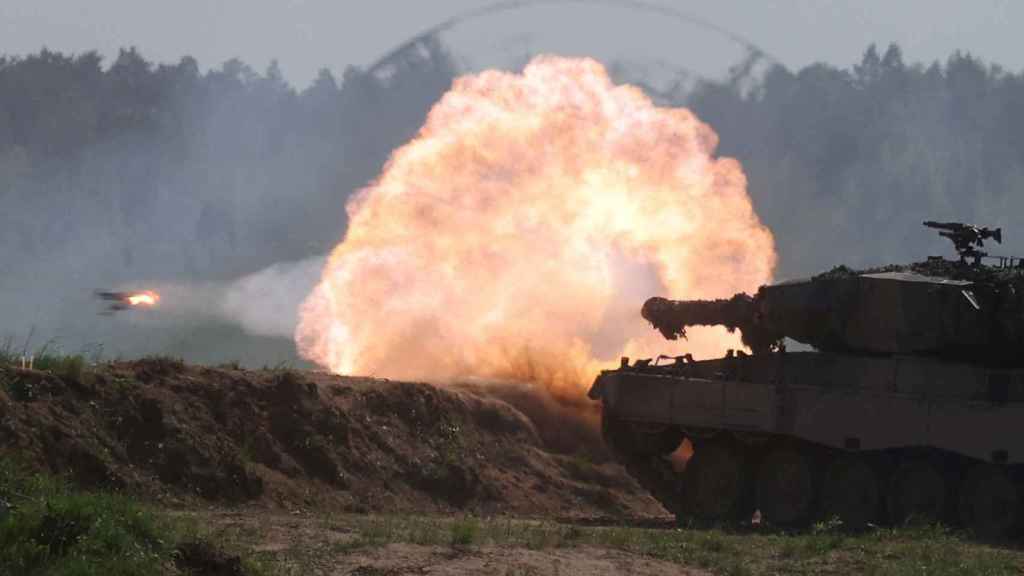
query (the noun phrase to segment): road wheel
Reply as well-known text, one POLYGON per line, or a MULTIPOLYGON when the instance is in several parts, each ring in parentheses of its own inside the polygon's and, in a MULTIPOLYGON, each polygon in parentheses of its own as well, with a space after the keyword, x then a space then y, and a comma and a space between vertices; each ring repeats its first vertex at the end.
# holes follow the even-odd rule
POLYGON ((825 518, 838 517, 846 527, 860 528, 875 520, 879 508, 880 500, 879 480, 876 470, 865 459, 855 456, 844 455, 838 457, 829 467, 826 473, 822 490, 822 505, 825 518))
POLYGON ((766 453, 760 464, 757 480, 757 502, 763 518, 768 522, 780 525, 795 525, 806 521, 812 513, 816 490, 813 465, 807 452, 796 448, 781 447, 773 449, 766 453))
POLYGON ((947 500, 947 485, 943 476, 936 466, 926 460, 912 460, 901 465, 894 474, 887 499, 890 518, 894 524, 902 524, 912 521, 934 522, 944 520, 947 500))
POLYGON ((960 512, 964 524, 977 535, 989 538, 997 538, 1007 535, 1017 524, 1020 517, 1020 508, 1021 500, 1018 488, 1000 467, 989 465, 980 465, 970 471, 961 491, 960 512))
POLYGON ((722 440, 710 440, 701 442, 695 446, 693 455, 687 464, 683 480, 683 514, 702 521, 730 521, 736 519, 741 511, 745 485, 744 460, 742 450, 730 442, 722 440))

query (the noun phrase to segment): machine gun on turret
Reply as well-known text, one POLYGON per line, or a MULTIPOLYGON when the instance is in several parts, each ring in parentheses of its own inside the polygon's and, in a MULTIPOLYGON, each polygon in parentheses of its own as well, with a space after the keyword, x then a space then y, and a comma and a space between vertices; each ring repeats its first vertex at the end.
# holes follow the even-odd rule
POLYGON ((975 265, 979 265, 982 258, 989 254, 980 250, 984 245, 984 240, 992 239, 1001 244, 1001 228, 992 229, 956 222, 946 222, 924 221, 923 225, 929 228, 938 229, 940 236, 950 239, 953 243, 962 263, 966 263, 968 258, 972 259, 975 265))

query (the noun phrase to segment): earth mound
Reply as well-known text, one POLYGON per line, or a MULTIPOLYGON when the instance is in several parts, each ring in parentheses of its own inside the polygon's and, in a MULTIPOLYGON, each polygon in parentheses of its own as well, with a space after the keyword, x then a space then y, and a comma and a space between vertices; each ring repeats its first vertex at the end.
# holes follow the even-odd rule
POLYGON ((665 513, 603 449, 595 431, 580 413, 530 387, 490 386, 440 387, 427 384, 347 377, 287 369, 251 371, 230 367, 191 367, 173 359, 152 358, 56 372, 0 367, 0 456, 13 456, 46 470, 67 475, 80 485, 140 493, 170 505, 203 501, 276 507, 330 509, 359 512, 465 512, 492 514, 587 516, 658 516, 665 513))

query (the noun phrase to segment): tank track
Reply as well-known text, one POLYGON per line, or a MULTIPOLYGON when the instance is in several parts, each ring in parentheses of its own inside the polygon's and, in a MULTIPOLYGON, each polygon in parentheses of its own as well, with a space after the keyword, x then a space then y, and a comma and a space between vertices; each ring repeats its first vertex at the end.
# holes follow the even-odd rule
POLYGON ((769 524, 799 528, 815 521, 840 519, 849 529, 874 524, 898 525, 918 519, 962 526, 981 537, 1020 536, 1024 527, 1024 469, 990 464, 928 448, 900 449, 869 452, 845 452, 786 437, 738 437, 726 432, 695 442, 693 456, 683 473, 676 471, 668 457, 668 430, 656 434, 658 441, 651 443, 652 433, 632 431, 627 423, 605 428, 606 442, 629 474, 668 511, 674 514, 681 525, 745 522, 762 515, 769 524))
POLYGON ((678 516, 683 512, 683 493, 680 475, 675 471, 667 456, 682 443, 682 432, 665 428, 643 431, 638 430, 635 424, 618 421, 603 412, 601 424, 604 442, 616 459, 636 481, 668 511, 678 516))

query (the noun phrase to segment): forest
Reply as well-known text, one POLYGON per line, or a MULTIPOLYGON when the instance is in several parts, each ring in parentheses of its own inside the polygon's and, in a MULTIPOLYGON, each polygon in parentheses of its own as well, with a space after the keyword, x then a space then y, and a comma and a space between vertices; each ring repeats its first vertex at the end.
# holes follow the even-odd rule
POLYGON ((0 58, 0 196, 6 209, 0 217, 0 265, 63 254, 70 247, 75 254, 102 257, 111 272, 126 270, 134 277, 230 278, 281 261, 327 251, 342 235, 345 194, 372 179, 390 150, 414 134, 428 108, 452 81, 452 71, 443 56, 400 72, 385 86, 353 69, 339 81, 325 69, 308 89, 298 92, 285 82, 275 63, 260 75, 237 59, 203 75, 196 61, 188 56, 175 65, 149 63, 134 49, 124 49, 107 68, 95 52, 72 56, 46 50, 23 58, 0 58))
POLYGON ((1024 185, 1024 77, 958 51, 944 63, 906 64, 899 46, 891 45, 880 55, 875 46, 868 47, 859 63, 844 69, 818 63, 795 72, 779 67, 770 68, 760 85, 744 94, 735 81, 700 85, 687 103, 721 135, 720 153, 742 160, 757 211, 774 232, 780 249, 780 275, 810 274, 839 262, 862 266, 949 252, 950 247, 920 225, 924 219, 957 220, 1007 228, 1006 250, 1024 251, 1024 225, 1013 216, 1021 213, 1024 185))
MULTIPOLYGON (((197 60, 187 56, 174 64, 150 62, 135 48, 124 49, 109 63, 96 53, 64 54, 47 50, 21 57, 0 57, 0 313, 15 334, 41 323, 56 334, 74 318, 90 290, 140 279, 211 283, 250 274, 276 263, 325 254, 344 235, 345 197, 372 180, 393 149, 414 135, 428 110, 455 78, 456 65, 438 41, 425 56, 403 64, 384 77, 352 67, 337 78, 325 68, 311 85, 301 90, 287 84, 275 63, 260 74, 236 58, 203 73, 197 60)), ((720 135, 719 154, 736 157, 744 166, 757 212, 777 237, 780 279, 810 274, 840 263, 858 267, 949 251, 942 241, 920 226, 924 219, 957 220, 1007 227, 1005 252, 1024 252, 1024 226, 1018 226, 1024 177, 1024 73, 1008 71, 964 53, 952 53, 945 62, 907 63, 897 45, 880 50, 872 46, 849 68, 817 63, 796 71, 773 66, 753 85, 737 75, 701 82, 671 104, 690 107, 720 135)))

